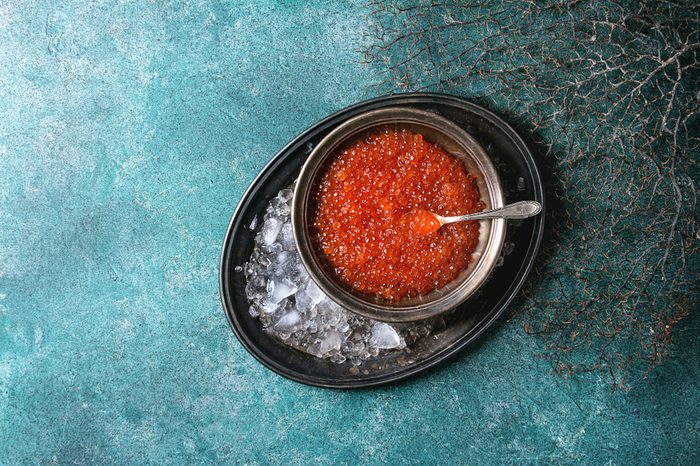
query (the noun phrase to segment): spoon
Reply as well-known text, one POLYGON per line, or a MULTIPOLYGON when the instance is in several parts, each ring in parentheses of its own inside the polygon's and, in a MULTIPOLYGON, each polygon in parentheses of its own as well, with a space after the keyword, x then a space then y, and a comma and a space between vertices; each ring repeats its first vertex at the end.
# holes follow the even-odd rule
POLYGON ((444 225, 457 222, 496 218, 509 219, 525 219, 536 215, 540 213, 542 209, 541 203, 535 201, 520 201, 503 207, 459 216, 451 216, 447 217, 423 210, 417 211, 411 223, 414 230, 422 234, 426 234, 434 232, 444 225))

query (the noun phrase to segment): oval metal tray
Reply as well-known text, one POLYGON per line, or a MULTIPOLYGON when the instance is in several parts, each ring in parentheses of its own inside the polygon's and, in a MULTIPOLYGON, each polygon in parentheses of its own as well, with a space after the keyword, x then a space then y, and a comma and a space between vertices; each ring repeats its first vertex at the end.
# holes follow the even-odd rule
POLYGON ((224 309, 232 329, 247 351, 265 366, 279 374, 296 381, 315 386, 338 388, 358 388, 385 384, 409 377, 436 365, 468 346, 492 324, 506 308, 521 287, 534 262, 544 230, 544 190, 540 174, 532 154, 524 142, 506 122, 485 108, 459 98, 440 94, 414 93, 381 97, 346 108, 320 121, 299 135, 278 153, 262 170, 242 197, 234 213, 225 236, 220 265, 220 292, 224 309), (261 219, 269 200, 295 180, 305 160, 315 145, 334 127, 359 113, 389 106, 408 106, 437 113, 458 124, 479 141, 495 164, 503 183, 507 203, 534 198, 543 205, 543 212, 537 217, 508 224, 506 244, 512 243, 510 252, 477 294, 455 309, 446 319, 447 325, 432 336, 418 341, 407 350, 389 352, 354 368, 349 362, 338 364, 294 350, 264 332, 258 320, 248 314, 249 305, 245 296, 245 276, 235 268, 244 265, 252 253, 255 235, 261 226, 259 220, 254 230, 249 228, 254 218, 261 219))

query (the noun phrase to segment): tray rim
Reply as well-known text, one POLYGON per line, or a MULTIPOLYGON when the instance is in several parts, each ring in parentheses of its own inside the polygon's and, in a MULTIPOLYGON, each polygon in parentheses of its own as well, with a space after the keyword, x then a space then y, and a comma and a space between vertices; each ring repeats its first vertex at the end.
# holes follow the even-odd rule
POLYGON ((287 143, 262 167, 241 196, 231 217, 224 236, 219 263, 219 294, 224 313, 234 334, 248 353, 266 368, 288 379, 310 386, 335 389, 366 388, 392 384, 433 368, 451 358, 477 340, 503 313, 518 294, 529 275, 533 267, 540 248, 545 228, 546 201, 542 177, 535 158, 529 147, 510 124, 493 111, 468 100, 448 94, 429 92, 411 92, 390 94, 361 101, 341 109, 312 124, 287 143), (533 188, 542 206, 538 224, 528 244, 526 258, 510 287, 512 291, 496 302, 492 309, 472 330, 465 333, 450 346, 428 357, 419 364, 394 374, 364 378, 360 377, 356 380, 334 382, 311 379, 307 376, 292 370, 261 353, 240 326, 227 301, 225 264, 228 260, 226 255, 235 221, 261 176, 291 148, 304 140, 311 132, 315 131, 344 114, 366 106, 397 100, 396 105, 410 105, 414 103, 422 103, 426 99, 436 99, 436 104, 453 103, 455 107, 466 108, 475 113, 480 114, 500 128, 523 153, 526 164, 535 183, 533 188))

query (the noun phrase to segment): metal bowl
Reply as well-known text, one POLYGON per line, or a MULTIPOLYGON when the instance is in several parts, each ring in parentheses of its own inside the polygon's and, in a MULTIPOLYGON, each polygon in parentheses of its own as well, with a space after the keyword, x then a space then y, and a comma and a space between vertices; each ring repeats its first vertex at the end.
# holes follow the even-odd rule
POLYGON ((405 322, 425 319, 447 312, 463 302, 481 286, 495 267, 506 234, 506 221, 502 219, 480 220, 480 237, 470 263, 454 280, 443 287, 420 296, 391 301, 360 293, 345 286, 336 279, 315 248, 310 227, 310 212, 314 190, 324 169, 342 146, 372 131, 387 127, 419 133, 427 140, 439 145, 449 153, 463 161, 467 170, 476 176, 481 199, 487 209, 503 207, 504 196, 499 176, 484 149, 464 130, 450 121, 434 113, 411 108, 391 107, 363 113, 343 123, 323 138, 311 153, 303 166, 295 188, 292 206, 292 219, 293 233, 301 260, 313 280, 331 299, 354 313, 377 320, 391 322, 405 322))

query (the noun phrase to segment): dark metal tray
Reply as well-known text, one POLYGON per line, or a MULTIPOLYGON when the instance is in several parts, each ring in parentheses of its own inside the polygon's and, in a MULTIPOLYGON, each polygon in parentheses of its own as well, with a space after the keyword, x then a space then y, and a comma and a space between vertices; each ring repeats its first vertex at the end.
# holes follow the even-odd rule
POLYGON ((232 329, 245 348, 261 363, 278 374, 309 385, 339 388, 358 388, 384 384, 403 379, 434 366, 465 348, 489 327, 505 309, 521 287, 534 262, 544 230, 544 212, 535 218, 509 223, 506 244, 511 243, 501 265, 483 286, 481 291, 453 311, 446 319, 447 326, 435 334, 437 338, 428 337, 418 341, 408 350, 395 351, 368 361, 355 368, 348 362, 339 365, 290 348, 264 332, 258 320, 248 314, 249 305, 245 296, 245 276, 234 269, 246 262, 252 253, 255 235, 261 222, 252 231, 249 227, 255 216, 261 219, 269 200, 294 181, 312 148, 334 127, 359 113, 388 106, 408 106, 438 113, 458 124, 478 140, 494 162, 503 182, 507 203, 534 198, 545 206, 542 180, 531 152, 514 130, 498 116, 480 106, 456 97, 439 94, 415 93, 381 97, 354 105, 338 112, 313 125, 288 144, 264 167, 243 196, 234 213, 225 237, 220 266, 220 290, 223 306, 232 329))

